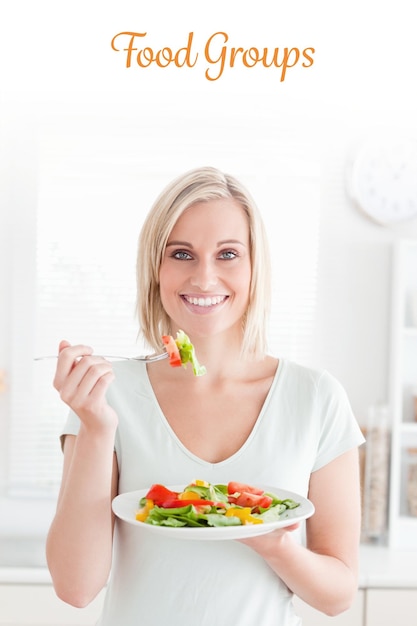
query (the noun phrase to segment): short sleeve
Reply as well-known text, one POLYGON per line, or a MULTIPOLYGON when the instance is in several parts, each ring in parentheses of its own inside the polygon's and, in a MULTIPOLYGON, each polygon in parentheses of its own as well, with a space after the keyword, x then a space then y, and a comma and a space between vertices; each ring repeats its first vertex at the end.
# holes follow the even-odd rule
POLYGON ((345 452, 364 443, 365 439, 353 412, 345 390, 338 380, 324 370, 318 382, 316 410, 318 414, 318 422, 320 429, 316 459, 312 471, 316 471, 345 452))
POLYGON ((79 430, 80 426, 80 420, 78 416, 71 410, 68 415, 64 426, 61 432, 60 438, 61 444, 61 448, 63 448, 64 441, 66 435, 78 435, 79 430))

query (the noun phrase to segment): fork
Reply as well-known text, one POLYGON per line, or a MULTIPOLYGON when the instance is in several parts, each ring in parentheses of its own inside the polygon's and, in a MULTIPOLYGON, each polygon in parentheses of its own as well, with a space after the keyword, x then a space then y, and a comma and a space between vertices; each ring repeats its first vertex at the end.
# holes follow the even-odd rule
MULTIPOLYGON (((158 361, 164 359, 168 357, 168 352, 164 351, 165 352, 155 354, 135 356, 131 357, 124 356, 104 355, 93 354, 90 356, 96 356, 102 358, 114 360, 129 360, 147 362, 151 362, 158 361)), ((59 355, 45 355, 47 356, 34 357, 34 361, 38 361, 50 359, 57 359, 59 355)))

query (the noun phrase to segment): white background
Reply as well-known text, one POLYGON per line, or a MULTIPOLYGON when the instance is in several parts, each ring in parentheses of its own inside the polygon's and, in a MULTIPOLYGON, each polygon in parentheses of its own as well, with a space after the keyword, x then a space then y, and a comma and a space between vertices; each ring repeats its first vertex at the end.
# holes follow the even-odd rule
MULTIPOLYGON (((57 159, 62 151, 62 136, 73 142, 73 153, 84 155, 87 176, 94 176, 98 155, 120 166, 126 145, 149 174, 149 197, 159 189, 152 189, 152 171, 169 176, 204 162, 205 145, 219 167, 244 175, 261 207, 275 203, 274 190, 279 181, 270 180, 271 172, 281 173, 285 190, 276 188, 279 199, 306 201, 305 197, 289 185, 292 163, 310 170, 312 179, 319 179, 321 219, 315 342, 312 360, 317 367, 326 367, 345 385, 359 422, 365 422, 369 405, 389 400, 389 347, 391 244, 400 236, 417 237, 416 221, 394 228, 383 228, 371 222, 359 212, 346 194, 346 168, 352 151, 369 134, 401 131, 417 137, 414 31, 410 3, 366 1, 334 2, 328 0, 291 2, 218 0, 205 3, 187 1, 150 3, 126 1, 25 2, 0 3, 0 60, 1 64, 0 121, 2 184, 0 203, 0 367, 8 372, 11 366, 11 329, 13 325, 7 295, 20 285, 10 285, 11 250, 10 229, 16 220, 22 225, 36 203, 39 159, 38 145, 57 132, 57 159), (201 52, 207 39, 216 31, 228 32, 230 45, 249 47, 315 47, 314 65, 311 69, 291 68, 282 83, 277 69, 229 67, 218 81, 210 82, 203 77, 206 66, 201 52), (191 31, 200 56, 195 68, 124 68, 124 58, 109 47, 114 34, 125 30, 146 30, 148 46, 183 47, 191 31), (139 121, 149 129, 146 154, 142 154, 140 141, 128 142, 129 128, 136 129, 139 121), (17 186, 12 172, 20 172, 17 186), (18 207, 12 216, 10 206, 18 207)), ((7 398, 0 396, 1 433, 6 431, 7 398)), ((305 237, 309 225, 300 222, 298 237, 305 237)), ((289 208, 280 203, 277 209, 282 217, 289 208)), ((18 339, 24 347, 25 328, 18 339)))
MULTIPOLYGON (((160 164, 166 169, 165 148, 172 154, 172 142, 182 135, 183 143, 177 146, 178 172, 195 161, 186 148, 201 135, 201 142, 217 141, 219 167, 236 165, 235 171, 246 170, 259 179, 267 164, 285 159, 278 140, 265 141, 265 118, 295 143, 312 146, 321 181, 321 241, 319 274, 320 292, 316 357, 317 365, 329 367, 346 385, 359 420, 363 418, 370 403, 387 400, 390 257, 390 243, 400 235, 415 236, 415 223, 392 229, 381 228, 361 216, 345 194, 345 169, 351 151, 368 133, 403 129, 412 135, 417 135, 414 36, 409 2, 356 1, 335 3, 328 0, 291 2, 212 1, 209 5, 191 1, 148 3, 137 1, 63 3, 42 1, 1 2, 0 41, 2 111, 0 122, 22 156, 31 146, 30 128, 39 133, 39 118, 53 119, 58 128, 77 133, 78 149, 91 149, 91 119, 94 115, 110 126, 114 118, 124 118, 127 126, 139 117, 147 117, 154 140, 154 151, 143 156, 150 170, 160 164), (285 82, 279 82, 276 68, 227 68, 219 81, 209 82, 204 77, 203 47, 209 36, 218 31, 227 32, 231 45, 247 47, 315 47, 315 63, 311 69, 290 68, 285 82), (183 47, 191 30, 200 56, 195 68, 124 68, 124 59, 109 46, 114 35, 123 30, 147 31, 147 45, 183 47), (74 119, 85 117, 74 132, 74 119)), ((0 368, 7 362, 7 346, 1 330, 7 335, 7 303, 2 298, 0 333, 0 368)), ((36 163, 21 185, 36 183, 36 163)), ((106 145, 107 155, 120 149, 116 134, 113 145, 106 145)), ((7 225, 7 206, 3 200, 1 207, 2 221, 7 225)), ((8 271, 6 262, 1 264, 2 272, 8 271)))

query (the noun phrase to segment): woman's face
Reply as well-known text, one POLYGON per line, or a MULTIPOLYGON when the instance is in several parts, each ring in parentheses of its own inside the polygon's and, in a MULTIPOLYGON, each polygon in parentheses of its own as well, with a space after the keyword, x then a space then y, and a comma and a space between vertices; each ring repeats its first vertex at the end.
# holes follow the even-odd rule
POLYGON ((242 318, 248 306, 251 274, 251 266, 248 218, 239 203, 231 199, 218 199, 194 204, 181 215, 170 234, 160 269, 160 290, 162 303, 174 326, 182 329, 193 336, 208 336, 235 328, 241 328, 242 318))

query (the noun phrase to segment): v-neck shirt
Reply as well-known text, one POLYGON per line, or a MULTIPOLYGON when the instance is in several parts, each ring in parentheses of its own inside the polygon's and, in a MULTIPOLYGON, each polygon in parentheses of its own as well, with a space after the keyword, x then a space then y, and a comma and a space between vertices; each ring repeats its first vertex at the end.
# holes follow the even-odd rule
MULTIPOLYGON (((107 400, 120 417, 115 439, 115 448, 119 470, 119 493, 149 488, 154 483, 185 486, 197 478, 213 483, 227 483, 232 480, 255 485, 272 485, 307 497, 310 475, 346 451, 363 443, 364 439, 342 385, 326 371, 319 371, 285 360, 280 360, 271 386, 255 423, 245 442, 234 454, 218 463, 211 463, 193 454, 178 438, 159 406, 144 363, 128 361, 114 363, 115 379, 107 393, 107 400)), ((291 592, 259 555, 245 545, 235 541, 190 541, 164 537, 117 519, 115 531, 113 565, 99 626, 135 626, 139 621, 151 626, 168 623, 172 626, 211 626, 215 623, 245 626, 298 626, 301 622, 293 609, 291 592)), ((79 418, 71 411, 62 434, 78 434, 79 418)), ((302 527, 296 534, 299 541, 303 541, 302 527)))

